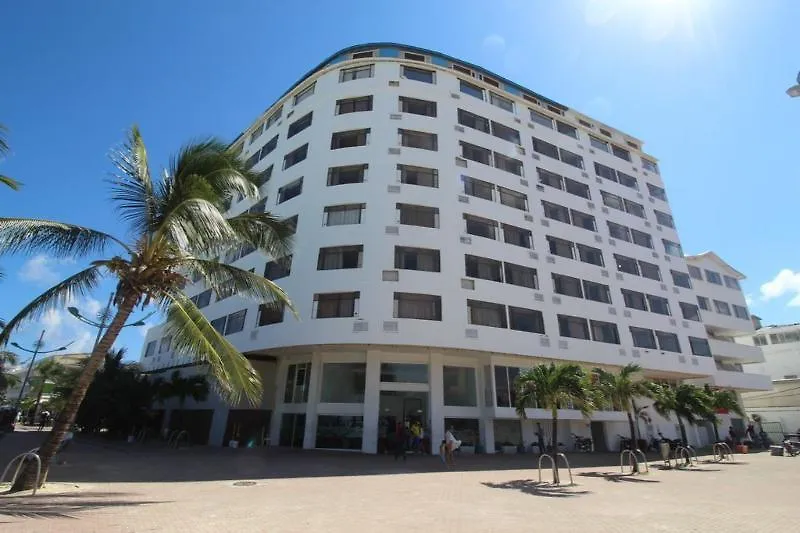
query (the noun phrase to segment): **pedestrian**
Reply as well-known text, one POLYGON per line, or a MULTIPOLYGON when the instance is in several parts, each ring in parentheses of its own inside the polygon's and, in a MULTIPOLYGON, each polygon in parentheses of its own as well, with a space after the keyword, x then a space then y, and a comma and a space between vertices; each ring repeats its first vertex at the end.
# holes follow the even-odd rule
POLYGON ((42 431, 44 427, 49 421, 50 415, 49 411, 45 410, 40 413, 40 415, 38 431, 42 431))
POLYGON ((407 431, 404 423, 399 423, 396 428, 395 439, 396 437, 395 450, 395 454, 394 456, 395 460, 402 455, 403 460, 406 461, 406 452, 408 437, 407 431))
POLYGON ((454 461, 454 452, 461 446, 461 441, 456 439, 453 433, 453 427, 451 427, 446 431, 445 438, 445 452, 446 464, 449 466, 455 466, 454 461))
POLYGON ((730 439, 731 446, 735 446, 737 442, 737 437, 736 432, 733 426, 729 426, 728 437, 729 441, 730 439))

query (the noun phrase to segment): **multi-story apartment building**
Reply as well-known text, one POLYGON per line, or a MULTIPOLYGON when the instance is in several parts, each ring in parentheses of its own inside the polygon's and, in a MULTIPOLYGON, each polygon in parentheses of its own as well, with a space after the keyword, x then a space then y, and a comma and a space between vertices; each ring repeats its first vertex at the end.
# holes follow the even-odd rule
MULTIPOLYGON (((274 280, 291 296, 300 318, 228 294, 215 295, 200 282, 186 289, 219 331, 252 360, 263 377, 266 392, 261 406, 227 408, 214 399, 183 414, 182 423, 193 424, 196 439, 222 445, 234 436, 296 447, 356 449, 371 453, 384 451, 398 421, 420 421, 435 444, 452 425, 461 439, 493 451, 498 443, 531 444, 538 422, 547 431, 550 413, 532 408, 522 423, 514 410, 514 380, 520 369, 545 361, 575 361, 587 367, 615 368, 634 361, 652 378, 677 381, 693 379, 726 386, 760 388, 766 384, 718 365, 759 358, 759 350, 719 340, 729 332, 752 330, 739 287, 711 286, 706 296, 742 307, 743 315, 724 316, 700 309, 656 160, 642 150, 641 141, 479 67, 440 53, 398 44, 380 43, 349 47, 324 60, 267 109, 232 145, 263 177, 260 202, 235 202, 230 211, 267 210, 294 222, 296 244, 290 258, 272 258, 241 250, 224 259, 274 280)), ((624 413, 600 410, 588 422, 574 409, 563 409, 560 439, 569 443, 571 433, 593 436, 598 449, 617 447, 617 433, 627 433, 624 413)), ((148 335, 141 365, 154 373, 192 363, 170 349, 170 341, 155 327, 148 335)), ((716 258, 705 254, 691 260, 738 279, 742 276, 716 258)), ((653 429, 674 436, 674 424, 657 418, 653 429)))

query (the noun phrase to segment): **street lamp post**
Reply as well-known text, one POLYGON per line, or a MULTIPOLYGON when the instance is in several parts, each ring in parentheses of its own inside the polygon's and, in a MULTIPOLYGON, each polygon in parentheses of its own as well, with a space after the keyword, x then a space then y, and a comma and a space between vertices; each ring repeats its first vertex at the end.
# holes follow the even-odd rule
MULTIPOLYGON (((97 320, 93 320, 86 317, 80 313, 77 307, 68 307, 67 310, 73 317, 86 324, 99 329, 92 349, 97 347, 102 337, 103 331, 106 329, 111 317, 111 310, 114 298, 114 292, 110 296, 105 309, 97 314, 97 320)), ((145 320, 154 314, 153 312, 135 322, 123 325, 122 327, 140 327, 146 324, 145 320)))
POLYGON ((794 98, 795 97, 800 97, 800 73, 799 71, 796 79, 797 83, 786 90, 787 95, 794 98))
POLYGON ((15 408, 18 411, 20 407, 24 392, 25 387, 28 381, 37 356, 53 353, 66 350, 71 343, 52 350, 44 351, 40 349, 43 347, 43 338, 45 334, 45 330, 43 330, 39 338, 33 345, 33 350, 28 349, 21 346, 15 342, 9 343, 13 346, 22 351, 33 354, 24 378, 22 382, 15 408))

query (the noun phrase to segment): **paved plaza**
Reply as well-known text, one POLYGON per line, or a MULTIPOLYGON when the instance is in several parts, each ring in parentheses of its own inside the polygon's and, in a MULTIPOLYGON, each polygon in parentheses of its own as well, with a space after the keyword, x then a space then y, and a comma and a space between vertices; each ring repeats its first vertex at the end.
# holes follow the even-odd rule
MULTIPOLYGON (((387 456, 284 450, 241 450, 198 448, 174 450, 158 445, 109 444, 80 438, 64 456, 66 464, 53 467, 47 488, 36 496, 0 496, 0 531, 50 532, 229 531, 281 532, 425 531, 452 532, 462 531, 497 532, 545 530, 549 532, 582 532, 797 531, 798 515, 796 485, 800 471, 800 458, 772 457, 765 453, 738 456, 735 464, 702 463, 696 468, 681 471, 653 469, 648 475, 620 476, 615 455, 572 454, 576 486, 559 488, 538 483, 534 455, 460 457, 455 468, 448 471, 436 457, 409 457, 405 463, 387 456)), ((16 432, 0 442, 0 458, 5 463, 15 451, 36 443, 42 434, 16 432)))

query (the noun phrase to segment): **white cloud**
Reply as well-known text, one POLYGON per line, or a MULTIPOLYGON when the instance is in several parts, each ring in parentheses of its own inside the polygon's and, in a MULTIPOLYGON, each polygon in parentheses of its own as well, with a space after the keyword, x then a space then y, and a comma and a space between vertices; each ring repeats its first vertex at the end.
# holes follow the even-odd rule
POLYGON ((747 306, 752 308, 755 304, 755 302, 752 294, 749 293, 745 295, 745 301, 747 306))
POLYGON ((787 295, 792 297, 787 306, 800 307, 800 272, 794 272, 789 269, 783 269, 771 280, 760 286, 761 300, 766 301, 785 296, 787 295))
POLYGON ((486 48, 497 49, 501 49, 505 47, 506 43, 505 38, 500 35, 496 34, 490 34, 485 37, 482 44, 486 48))
POLYGON ((19 278, 24 281, 42 285, 49 285, 59 281, 60 277, 58 272, 54 268, 58 263, 57 261, 44 255, 38 255, 24 262, 18 273, 19 278))

